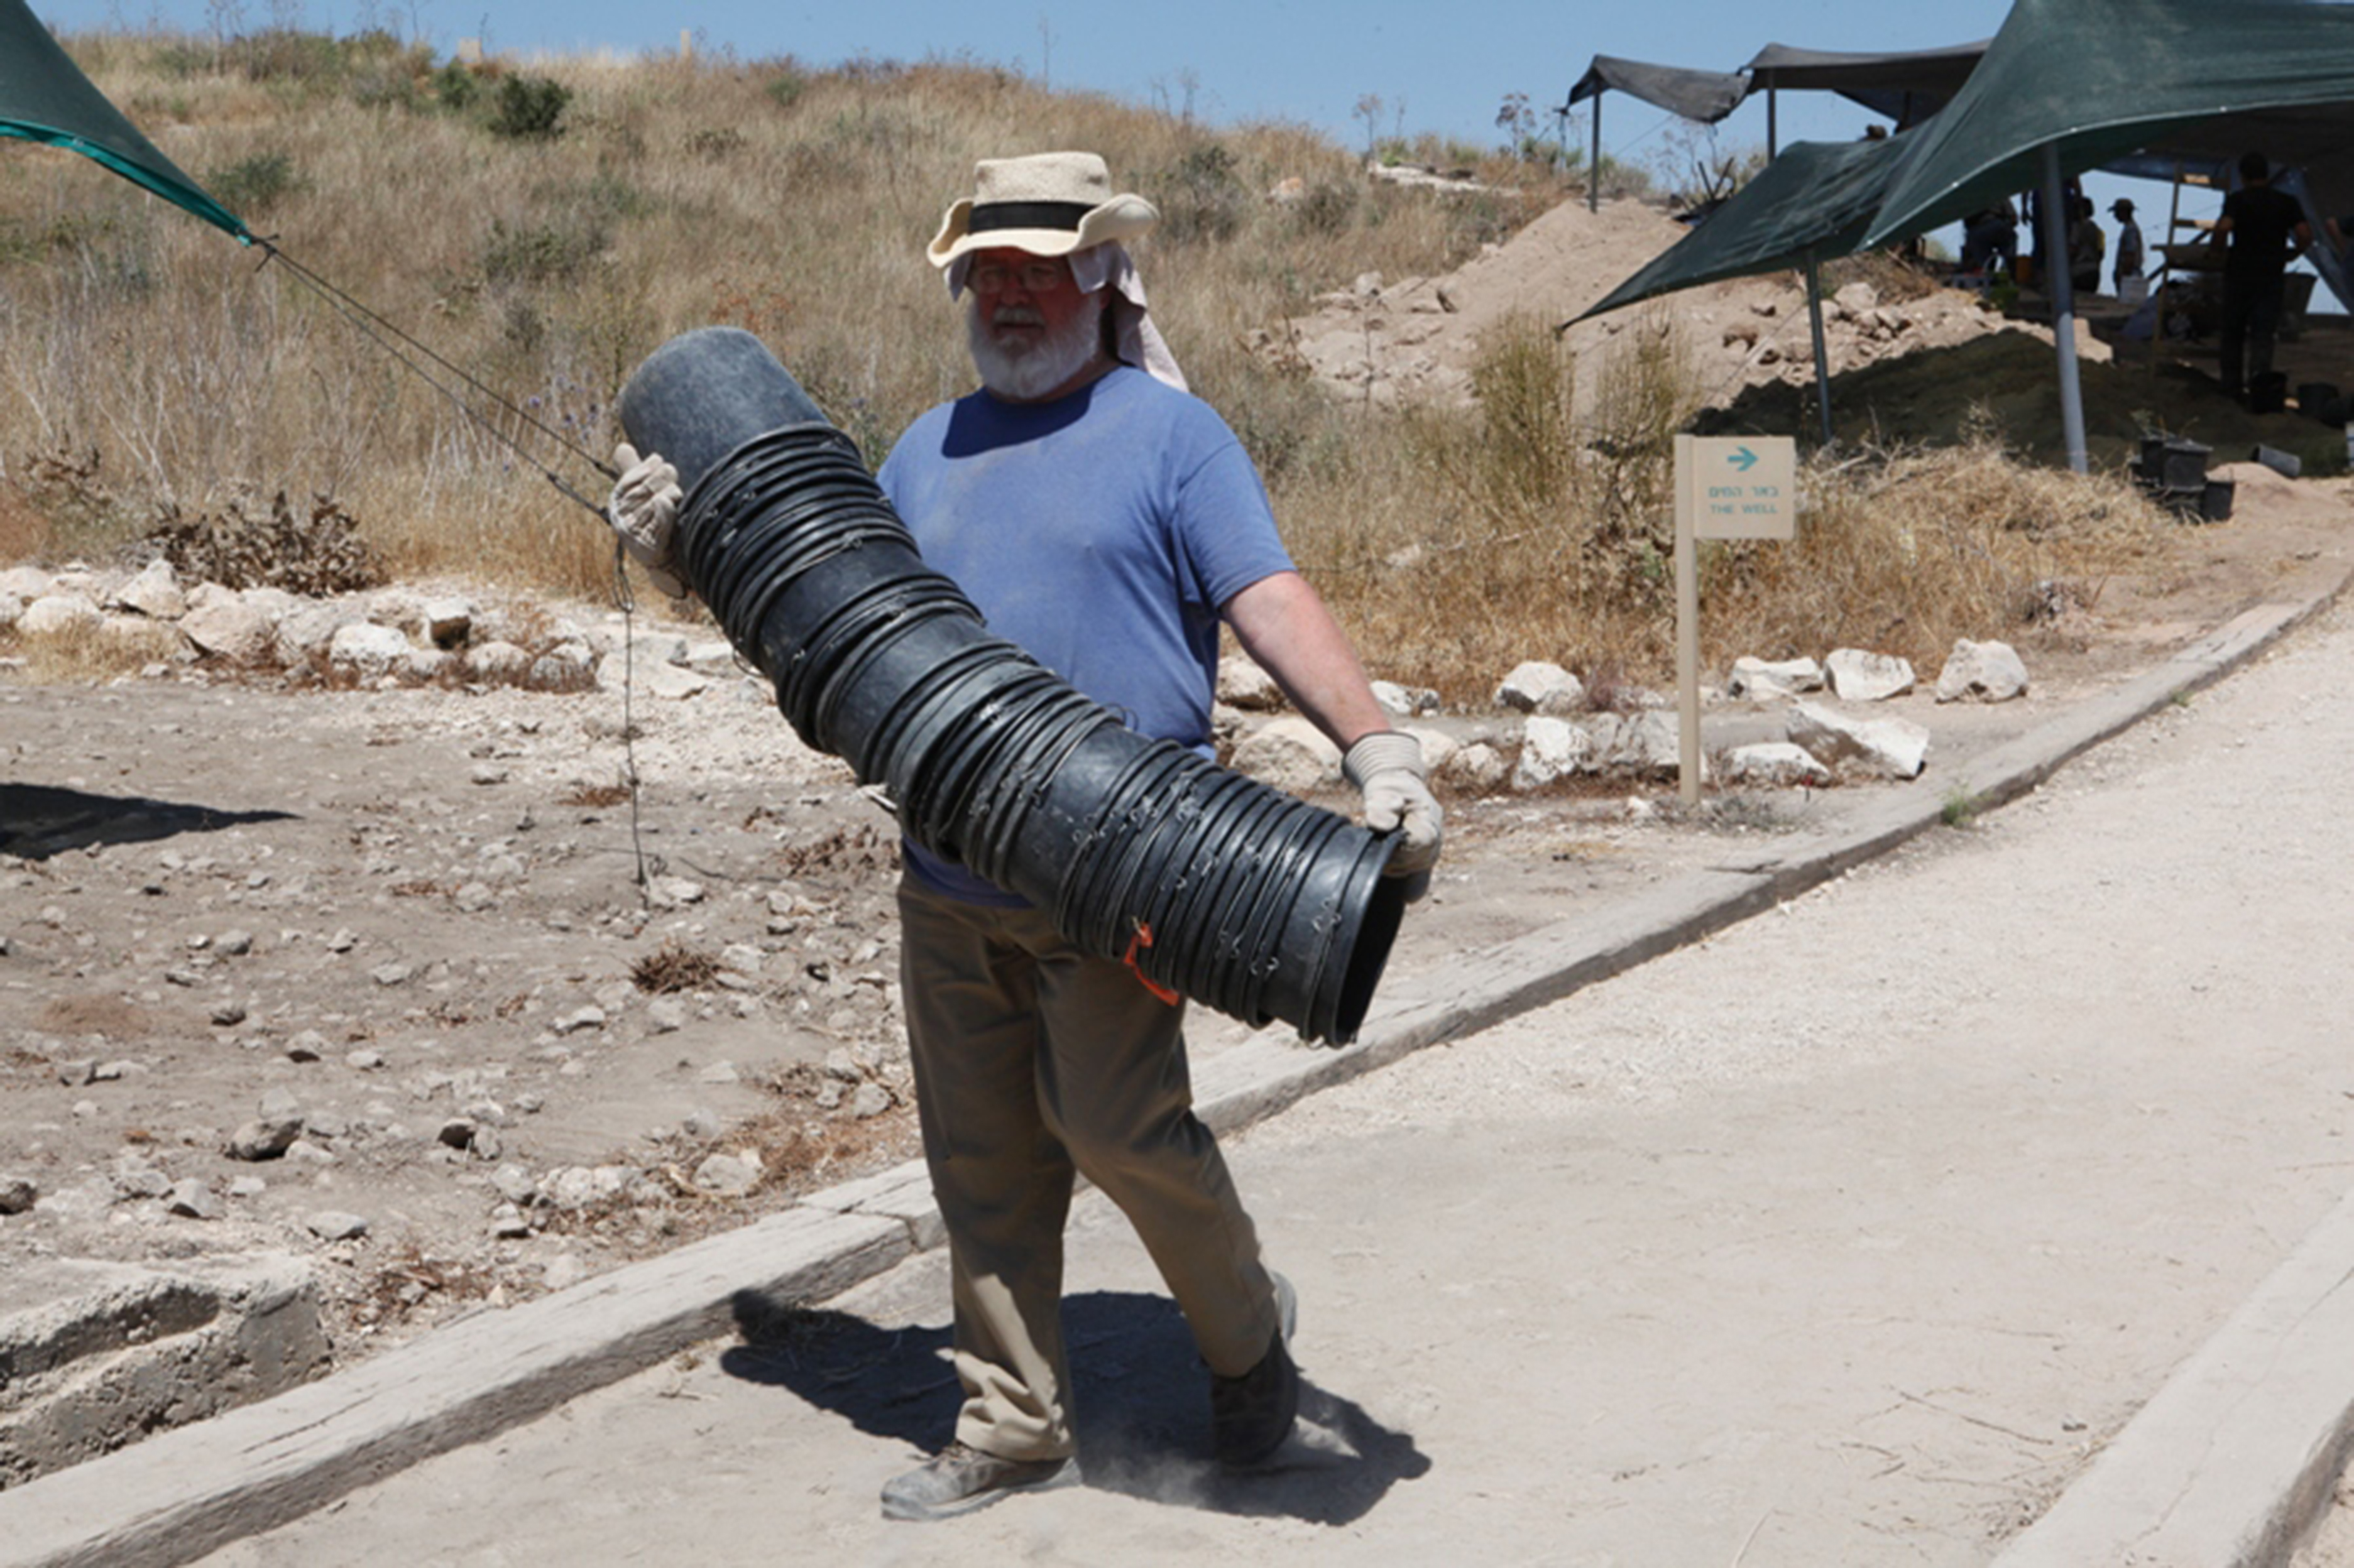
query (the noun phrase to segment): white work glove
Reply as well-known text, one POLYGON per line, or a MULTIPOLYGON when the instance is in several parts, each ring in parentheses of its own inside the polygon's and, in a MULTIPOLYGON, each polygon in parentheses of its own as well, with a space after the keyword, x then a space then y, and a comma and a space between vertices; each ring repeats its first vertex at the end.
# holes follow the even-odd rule
POLYGON ((612 462, 622 471, 608 501, 607 516, 629 556, 644 569, 654 586, 673 599, 684 599, 690 590, 675 569, 672 544, 676 515, 683 497, 673 464, 652 452, 642 460, 632 445, 623 441, 615 448, 612 462))
POLYGON ((1399 842, 1386 866, 1386 874, 1413 878, 1408 898, 1419 897, 1427 886, 1427 873, 1437 861, 1441 848, 1443 811, 1426 784, 1427 768, 1418 743, 1413 736, 1391 730, 1364 735, 1349 749, 1341 763, 1344 776, 1362 794, 1364 824, 1377 833, 1396 832, 1399 842))

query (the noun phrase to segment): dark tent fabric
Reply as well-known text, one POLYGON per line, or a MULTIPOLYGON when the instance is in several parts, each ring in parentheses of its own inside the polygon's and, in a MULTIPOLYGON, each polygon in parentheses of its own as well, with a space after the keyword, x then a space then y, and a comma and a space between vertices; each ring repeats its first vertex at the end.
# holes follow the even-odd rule
POLYGON ((1830 90, 1895 121, 1900 128, 1917 124, 1952 99, 1967 79, 1988 46, 1987 39, 1932 50, 1868 53, 1807 49, 1781 44, 1769 44, 1744 66, 1752 91, 1795 90, 1830 90))
POLYGON ((20 0, 0 0, 0 134, 46 143, 81 154, 249 244, 252 238, 242 221, 215 200, 133 126, 93 85, 20 0))
POLYGON ((2062 169, 2073 175, 2144 150, 2262 146, 2276 164, 2307 163, 2308 184, 2324 202, 2354 185, 2354 6, 2291 0, 2018 0, 1978 68, 1943 112, 1917 132, 1922 141, 1863 241, 1876 246, 1922 234, 2019 190, 2041 186, 2045 146, 2056 145, 2062 169))
POLYGON ((1606 90, 1616 90, 1689 119, 1709 123, 1720 122, 1740 104, 1749 84, 1739 75, 1662 66, 1596 55, 1586 72, 1571 90, 1565 106, 1573 106, 1606 90))
POLYGON ((1918 143, 1918 132, 1903 132, 1887 139, 1842 143, 1794 143, 1693 230, 1576 319, 1600 314, 1658 295, 1726 279, 1795 269, 1855 252, 1893 180, 1918 143))

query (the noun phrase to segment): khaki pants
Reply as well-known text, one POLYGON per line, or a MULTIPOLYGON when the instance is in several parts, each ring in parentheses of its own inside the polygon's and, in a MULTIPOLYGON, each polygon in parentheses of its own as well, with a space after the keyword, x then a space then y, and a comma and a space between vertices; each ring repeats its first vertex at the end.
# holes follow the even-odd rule
POLYGON ((1255 1234, 1210 1132, 1193 1113, 1180 1006, 1157 1000, 1125 966, 1087 955, 1062 938, 1039 910, 991 908, 941 897, 902 881, 902 980, 927 1160, 950 1242, 956 1368, 966 1396, 956 1436, 981 1450, 1019 1461, 1070 1454, 1066 1364, 1060 1323, 1064 1228, 1076 1170, 1121 1207, 1154 1260, 1214 1373, 1237 1376, 1257 1363, 1277 1333, 1276 1307, 1255 1234))

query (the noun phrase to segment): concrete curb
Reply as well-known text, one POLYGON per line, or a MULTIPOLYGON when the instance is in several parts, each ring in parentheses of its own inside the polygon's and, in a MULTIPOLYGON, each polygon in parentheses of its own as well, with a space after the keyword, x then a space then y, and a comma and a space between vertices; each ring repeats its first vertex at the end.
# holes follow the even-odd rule
POLYGON ((2354 1195, 2321 1222, 2206 1345, 2186 1361, 2051 1510, 1997 1558, 1993 1568, 2079 1568, 2091 1563, 2143 1564, 2159 1568, 2281 1568, 2326 1508, 2354 1445, 2354 1195))
POLYGON ((0 1563, 67 1568, 157 1568, 191 1562, 233 1541, 309 1513, 348 1491, 439 1453, 482 1439, 729 1330, 733 1304, 745 1293, 793 1300, 822 1299, 903 1259, 912 1249, 906 1226, 885 1220, 797 1208, 656 1259, 615 1271, 511 1311, 482 1311, 348 1371, 0 1494, 0 1563))
MULTIPOLYGON (((919 1161, 803 1198, 792 1210, 506 1311, 482 1311, 325 1380, 0 1493, 0 1568, 171 1568, 313 1511, 348 1491, 434 1455, 478 1441, 729 1330, 737 1304, 749 1300, 822 1301, 940 1241, 939 1221, 919 1161)), ((1204 1064, 1195 1077, 1199 1114, 1220 1132, 1240 1128, 1420 1049, 1538 1007, 1740 921, 1895 848, 1943 821, 1951 791, 1932 801, 1903 793, 1863 810, 1850 826, 1744 863, 1691 873, 1635 899, 1582 912, 1394 991, 1354 1045, 1327 1053, 1257 1037, 1204 1064)), ((1978 810, 2024 795, 2074 757, 2239 667, 2338 598, 2343 581, 2304 602, 2255 608, 2135 681, 1957 768, 1958 789, 1978 810)), ((2152 1488, 2128 1478, 2176 1455, 2206 1450, 2232 1410, 2222 1380, 2207 1397, 2161 1395, 2095 1471, 2105 1499, 2052 1510, 2080 1533, 2057 1556, 2003 1558, 2004 1568, 2101 1562, 2250 1563, 2274 1559, 2203 1554, 2154 1559, 2121 1550, 2148 1534, 2152 1488)), ((2294 1540, 2312 1520, 2354 1435, 2354 1348, 2333 1356, 2335 1403, 2307 1422, 2309 1460, 2286 1482, 2276 1465, 2211 1466, 2195 1474, 2201 1515, 2232 1539, 2294 1540)), ((2264 1350, 2284 1325, 2316 1341, 2291 1367, 2309 1374, 2336 1346, 2354 1347, 2347 1322, 2304 1318, 2327 1260, 2285 1267, 2218 1340, 2223 1366, 2266 1369, 2264 1350)), ((2262 1426, 2270 1404, 2248 1398, 2237 1419, 2262 1426)), ((2266 1400, 2296 1383, 2275 1367, 2262 1385, 2266 1400)), ((2329 1304, 2354 1319, 2354 1290, 2338 1290, 2329 1304)), ((2340 1227, 2354 1239, 2354 1207, 2340 1227)))

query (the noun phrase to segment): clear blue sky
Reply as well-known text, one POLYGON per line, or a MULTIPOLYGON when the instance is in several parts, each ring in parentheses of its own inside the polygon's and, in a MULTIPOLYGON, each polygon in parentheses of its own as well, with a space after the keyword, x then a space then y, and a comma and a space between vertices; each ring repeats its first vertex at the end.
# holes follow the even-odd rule
MULTIPOLYGON (((1305 122, 1353 147, 1368 137, 1360 102, 1380 98, 1379 134, 1432 132, 1480 146, 1501 143, 1496 114, 1507 93, 1522 93, 1541 114, 1560 104, 1596 54, 1732 71, 1768 43, 1840 50, 1901 50, 1948 46, 1992 37, 2009 10, 2009 0, 1458 0, 1453 5, 1396 0, 684 0, 664 6, 619 0, 32 0, 37 14, 54 29, 166 27, 198 35, 291 26, 341 34, 380 26, 448 52, 471 37, 497 52, 675 51, 684 30, 698 51, 756 58, 790 55, 820 68, 855 58, 959 58, 1018 69, 1055 87, 1095 90, 1129 101, 1192 111, 1214 124, 1268 117, 1305 122)), ((1680 121, 1621 94, 1605 98, 1604 150, 1623 162, 1656 166, 1680 121)), ((1780 94, 1780 140, 1851 140, 1875 121, 1866 111, 1829 93, 1780 94)), ((2164 187, 2094 175, 2085 182, 2106 226, 2113 197, 2132 195, 2154 242, 2164 216, 2164 187)), ((1763 100, 1745 103, 1714 132, 1723 153, 1764 146, 1766 111, 1763 100)), ((2191 199, 2184 216, 2209 216, 2215 201, 2191 199)), ((1587 122, 1572 124, 1582 148, 1587 122)))
MULTIPOLYGON (((690 0, 659 5, 622 0, 33 0, 37 15, 58 31, 155 25, 202 35, 218 25, 234 33, 284 24, 341 34, 376 25, 450 52, 465 37, 500 51, 674 50, 684 28, 701 50, 756 58, 790 54, 816 66, 864 56, 915 61, 934 55, 1015 67, 1056 87, 1087 88, 1139 103, 1184 107, 1214 122, 1268 117, 1304 122, 1354 145, 1365 139, 1357 104, 1370 95, 1383 100, 1380 131, 1430 132, 1484 145, 1500 140, 1494 117, 1506 93, 1523 92, 1540 111, 1559 105, 1595 54, 1731 71, 1770 41, 1822 48, 1909 50, 1991 37, 2009 10, 2008 0, 1950 0, 1933 5, 1882 0, 1664 0, 1609 5, 1570 0, 1483 0, 1450 5, 1386 0, 1135 0, 1118 5, 1093 0, 690 0)), ((1827 94, 1783 94, 1778 121, 1784 140, 1852 138, 1871 121, 1866 111, 1827 94)), ((1617 98, 1605 109, 1606 150, 1639 163, 1662 116, 1648 106, 1617 98)), ((1746 103, 1719 132, 1728 146, 1764 144, 1765 107, 1746 103)))

